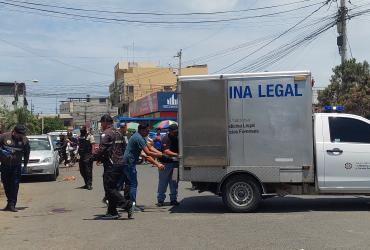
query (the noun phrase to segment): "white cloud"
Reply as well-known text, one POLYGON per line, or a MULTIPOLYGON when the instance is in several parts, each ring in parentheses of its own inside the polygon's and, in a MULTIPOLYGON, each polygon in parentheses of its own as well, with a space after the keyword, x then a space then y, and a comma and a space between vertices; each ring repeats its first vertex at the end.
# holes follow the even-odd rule
POLYGON ((181 5, 184 5, 187 9, 199 11, 216 11, 231 10, 237 5, 238 1, 239 0, 187 0, 185 1, 181 1, 181 5))

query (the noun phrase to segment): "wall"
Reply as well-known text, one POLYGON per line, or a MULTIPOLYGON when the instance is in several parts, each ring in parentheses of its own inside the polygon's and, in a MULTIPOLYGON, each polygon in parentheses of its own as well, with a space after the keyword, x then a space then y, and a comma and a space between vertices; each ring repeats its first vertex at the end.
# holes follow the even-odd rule
MULTIPOLYGON (((148 117, 161 117, 160 113, 164 112, 164 116, 168 112, 177 112, 178 106, 177 94, 174 92, 157 92, 151 94, 129 104, 129 111, 130 117, 139 117, 143 116, 148 117), (156 112, 159 115, 154 116, 156 112)), ((164 117, 169 117, 168 115, 164 117)))
MULTIPOLYGON (((120 115, 128 111, 128 104, 152 93, 165 90, 168 91, 174 91, 176 87, 177 77, 177 69, 166 67, 159 67, 152 63, 135 63, 119 62, 115 67, 115 80, 109 87, 112 104, 120 108, 120 115)), ((208 69, 207 65, 201 65, 183 68, 180 74, 185 75, 201 75, 208 74, 208 69)))
MULTIPOLYGON (((118 107, 111 107, 108 98, 104 97, 100 98, 91 97, 89 102, 84 101, 80 101, 66 102, 60 105, 62 110, 62 105, 66 107, 70 106, 70 110, 72 111, 68 113, 72 116, 73 122, 73 127, 77 128, 84 125, 97 124, 103 114, 110 114, 112 117, 118 114, 118 107)), ((64 114, 66 113, 68 112, 64 112, 64 114)))

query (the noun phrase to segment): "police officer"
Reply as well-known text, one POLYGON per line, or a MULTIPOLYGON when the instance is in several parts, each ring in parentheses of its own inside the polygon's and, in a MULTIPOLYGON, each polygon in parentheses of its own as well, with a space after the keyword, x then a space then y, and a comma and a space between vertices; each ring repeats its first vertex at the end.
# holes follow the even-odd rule
POLYGON ((21 179, 22 163, 22 157, 24 160, 24 168, 27 169, 28 159, 29 161, 30 149, 29 142, 26 136, 26 129, 24 125, 18 124, 14 128, 11 132, 8 132, 0 135, 0 150, 1 172, 1 178, 7 198, 7 205, 4 209, 4 211, 8 211, 17 212, 16 206, 20 180, 21 179))
MULTIPOLYGON (((119 128, 117 132, 119 133, 117 135, 119 138, 118 142, 116 139, 116 143, 122 143, 122 150, 124 154, 126 147, 128 143, 127 130, 127 124, 125 123, 121 123, 119 128)), ((123 164, 122 167, 123 174, 119 180, 117 186, 118 184, 118 189, 121 191, 125 191, 124 193, 126 199, 130 199, 129 194, 129 189, 128 180, 126 177, 126 175, 123 169, 123 164)))
POLYGON ((113 119, 108 115, 103 115, 100 121, 103 132, 101 136, 101 141, 98 150, 94 154, 93 159, 101 161, 103 164, 104 169, 103 180, 104 188, 108 201, 108 207, 107 214, 103 217, 106 219, 117 219, 120 217, 117 210, 117 206, 124 208, 128 213, 128 217, 132 219, 133 213, 133 209, 132 202, 125 199, 123 195, 119 191, 117 185, 118 181, 123 174, 122 168, 123 162, 123 156, 122 143, 118 143, 121 139, 118 132, 112 128, 113 123, 113 119))
POLYGON ((82 177, 83 177, 85 184, 83 187, 85 189, 92 190, 92 167, 93 169, 92 152, 93 144, 95 144, 95 142, 94 137, 90 134, 87 133, 87 129, 84 125, 80 130, 80 136, 78 140, 78 152, 80 156, 79 165, 80 172, 82 177))

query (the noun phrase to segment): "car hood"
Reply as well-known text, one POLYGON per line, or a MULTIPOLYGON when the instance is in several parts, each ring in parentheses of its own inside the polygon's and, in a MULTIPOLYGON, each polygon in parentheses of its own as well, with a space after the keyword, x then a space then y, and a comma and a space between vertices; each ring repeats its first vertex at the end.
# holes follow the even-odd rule
POLYGON ((30 157, 28 158, 33 159, 44 159, 49 157, 53 157, 54 156, 53 151, 47 150, 42 150, 38 151, 31 151, 30 153, 30 157))

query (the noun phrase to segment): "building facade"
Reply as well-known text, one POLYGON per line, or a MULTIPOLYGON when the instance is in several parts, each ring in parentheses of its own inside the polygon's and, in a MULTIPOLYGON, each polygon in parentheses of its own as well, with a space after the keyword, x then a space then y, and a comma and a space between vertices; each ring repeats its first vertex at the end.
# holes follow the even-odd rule
POLYGON ((25 83, 9 82, 0 82, 0 105, 6 109, 11 111, 17 108, 22 108, 27 106, 28 104, 26 97, 26 87, 25 83))
MULTIPOLYGON (((177 74, 176 70, 170 67, 159 67, 152 63, 144 63, 120 62, 115 66, 114 73, 115 79, 109 88, 112 105, 118 107, 119 114, 128 115, 130 103, 150 94, 160 91, 175 91, 177 79, 177 74)), ((208 74, 208 69, 207 65, 194 65, 181 69, 181 75, 201 75, 208 74)))
POLYGON ((84 125, 97 129, 99 126, 99 122, 102 115, 109 114, 113 117, 118 115, 118 108, 111 105, 108 97, 87 97, 85 98, 70 98, 66 101, 62 101, 60 105, 60 111, 61 115, 65 114, 69 114, 72 118, 72 128, 78 128, 84 125))
POLYGON ((137 118, 162 118, 177 119, 178 101, 176 92, 170 91, 172 92, 156 92, 130 103, 129 108, 129 116, 137 118))

